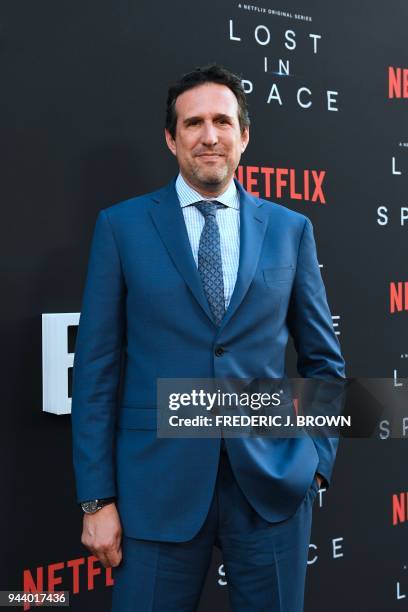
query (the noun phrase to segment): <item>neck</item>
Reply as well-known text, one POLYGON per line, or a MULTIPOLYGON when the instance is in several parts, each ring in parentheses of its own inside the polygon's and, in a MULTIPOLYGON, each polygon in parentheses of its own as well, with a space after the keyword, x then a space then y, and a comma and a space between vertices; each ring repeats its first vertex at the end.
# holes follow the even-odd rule
POLYGON ((200 194, 204 198, 215 198, 219 196, 225 192, 228 188, 232 180, 232 176, 225 185, 225 182, 221 185, 195 185, 185 177, 180 170, 180 173, 184 180, 189 186, 200 194))

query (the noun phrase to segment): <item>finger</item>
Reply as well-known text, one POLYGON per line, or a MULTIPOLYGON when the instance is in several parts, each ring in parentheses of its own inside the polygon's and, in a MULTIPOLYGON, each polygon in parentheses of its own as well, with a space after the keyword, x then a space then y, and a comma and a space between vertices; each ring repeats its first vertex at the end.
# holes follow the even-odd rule
POLYGON ((107 555, 104 551, 100 551, 95 554, 100 562, 105 568, 110 567, 110 563, 107 555))
POLYGON ((110 567, 119 564, 121 557, 120 546, 114 545, 115 544, 108 546, 103 546, 96 550, 96 554, 101 563, 106 567, 110 567))
POLYGON ((112 567, 115 567, 119 565, 122 559, 122 551, 120 547, 118 549, 114 549, 107 552, 107 557, 109 562, 112 567))

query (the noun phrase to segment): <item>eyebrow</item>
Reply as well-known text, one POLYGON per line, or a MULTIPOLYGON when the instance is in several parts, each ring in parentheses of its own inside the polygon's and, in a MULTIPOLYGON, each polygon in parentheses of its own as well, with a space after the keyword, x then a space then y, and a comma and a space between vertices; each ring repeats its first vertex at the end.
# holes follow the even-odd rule
MULTIPOLYGON (((227 120, 232 122, 233 118, 227 114, 219 113, 212 118, 216 120, 222 119, 227 120)), ((202 120, 202 117, 198 116, 190 116, 192 117, 188 117, 182 122, 186 125, 187 125, 192 122, 202 120)))

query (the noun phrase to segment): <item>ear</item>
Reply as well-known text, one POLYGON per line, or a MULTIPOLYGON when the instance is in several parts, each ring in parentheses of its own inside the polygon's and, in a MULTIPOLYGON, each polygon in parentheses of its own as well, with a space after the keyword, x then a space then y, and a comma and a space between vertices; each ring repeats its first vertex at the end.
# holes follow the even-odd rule
POLYGON ((176 155, 176 151, 177 149, 176 145, 175 140, 166 127, 165 129, 165 137, 167 145, 170 150, 173 154, 174 155, 176 155))
POLYGON ((242 152, 241 150, 242 154, 245 150, 249 142, 249 127, 246 127, 241 134, 242 152))

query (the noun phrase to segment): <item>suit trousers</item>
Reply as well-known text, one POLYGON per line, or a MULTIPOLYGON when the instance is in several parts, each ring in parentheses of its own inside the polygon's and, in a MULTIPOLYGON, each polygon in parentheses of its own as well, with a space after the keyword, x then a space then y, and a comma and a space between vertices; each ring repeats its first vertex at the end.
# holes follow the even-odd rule
POLYGON ((257 514, 238 485, 225 448, 221 453, 214 493, 206 520, 193 539, 178 543, 141 540, 124 536, 122 541, 123 557, 120 565, 113 569, 112 612, 194 612, 198 607, 201 593, 212 556, 213 544, 221 549, 222 553, 231 610, 235 612, 303 612, 305 582, 312 518, 312 506, 318 491, 318 484, 315 478, 294 515, 282 521, 270 523, 257 514))

